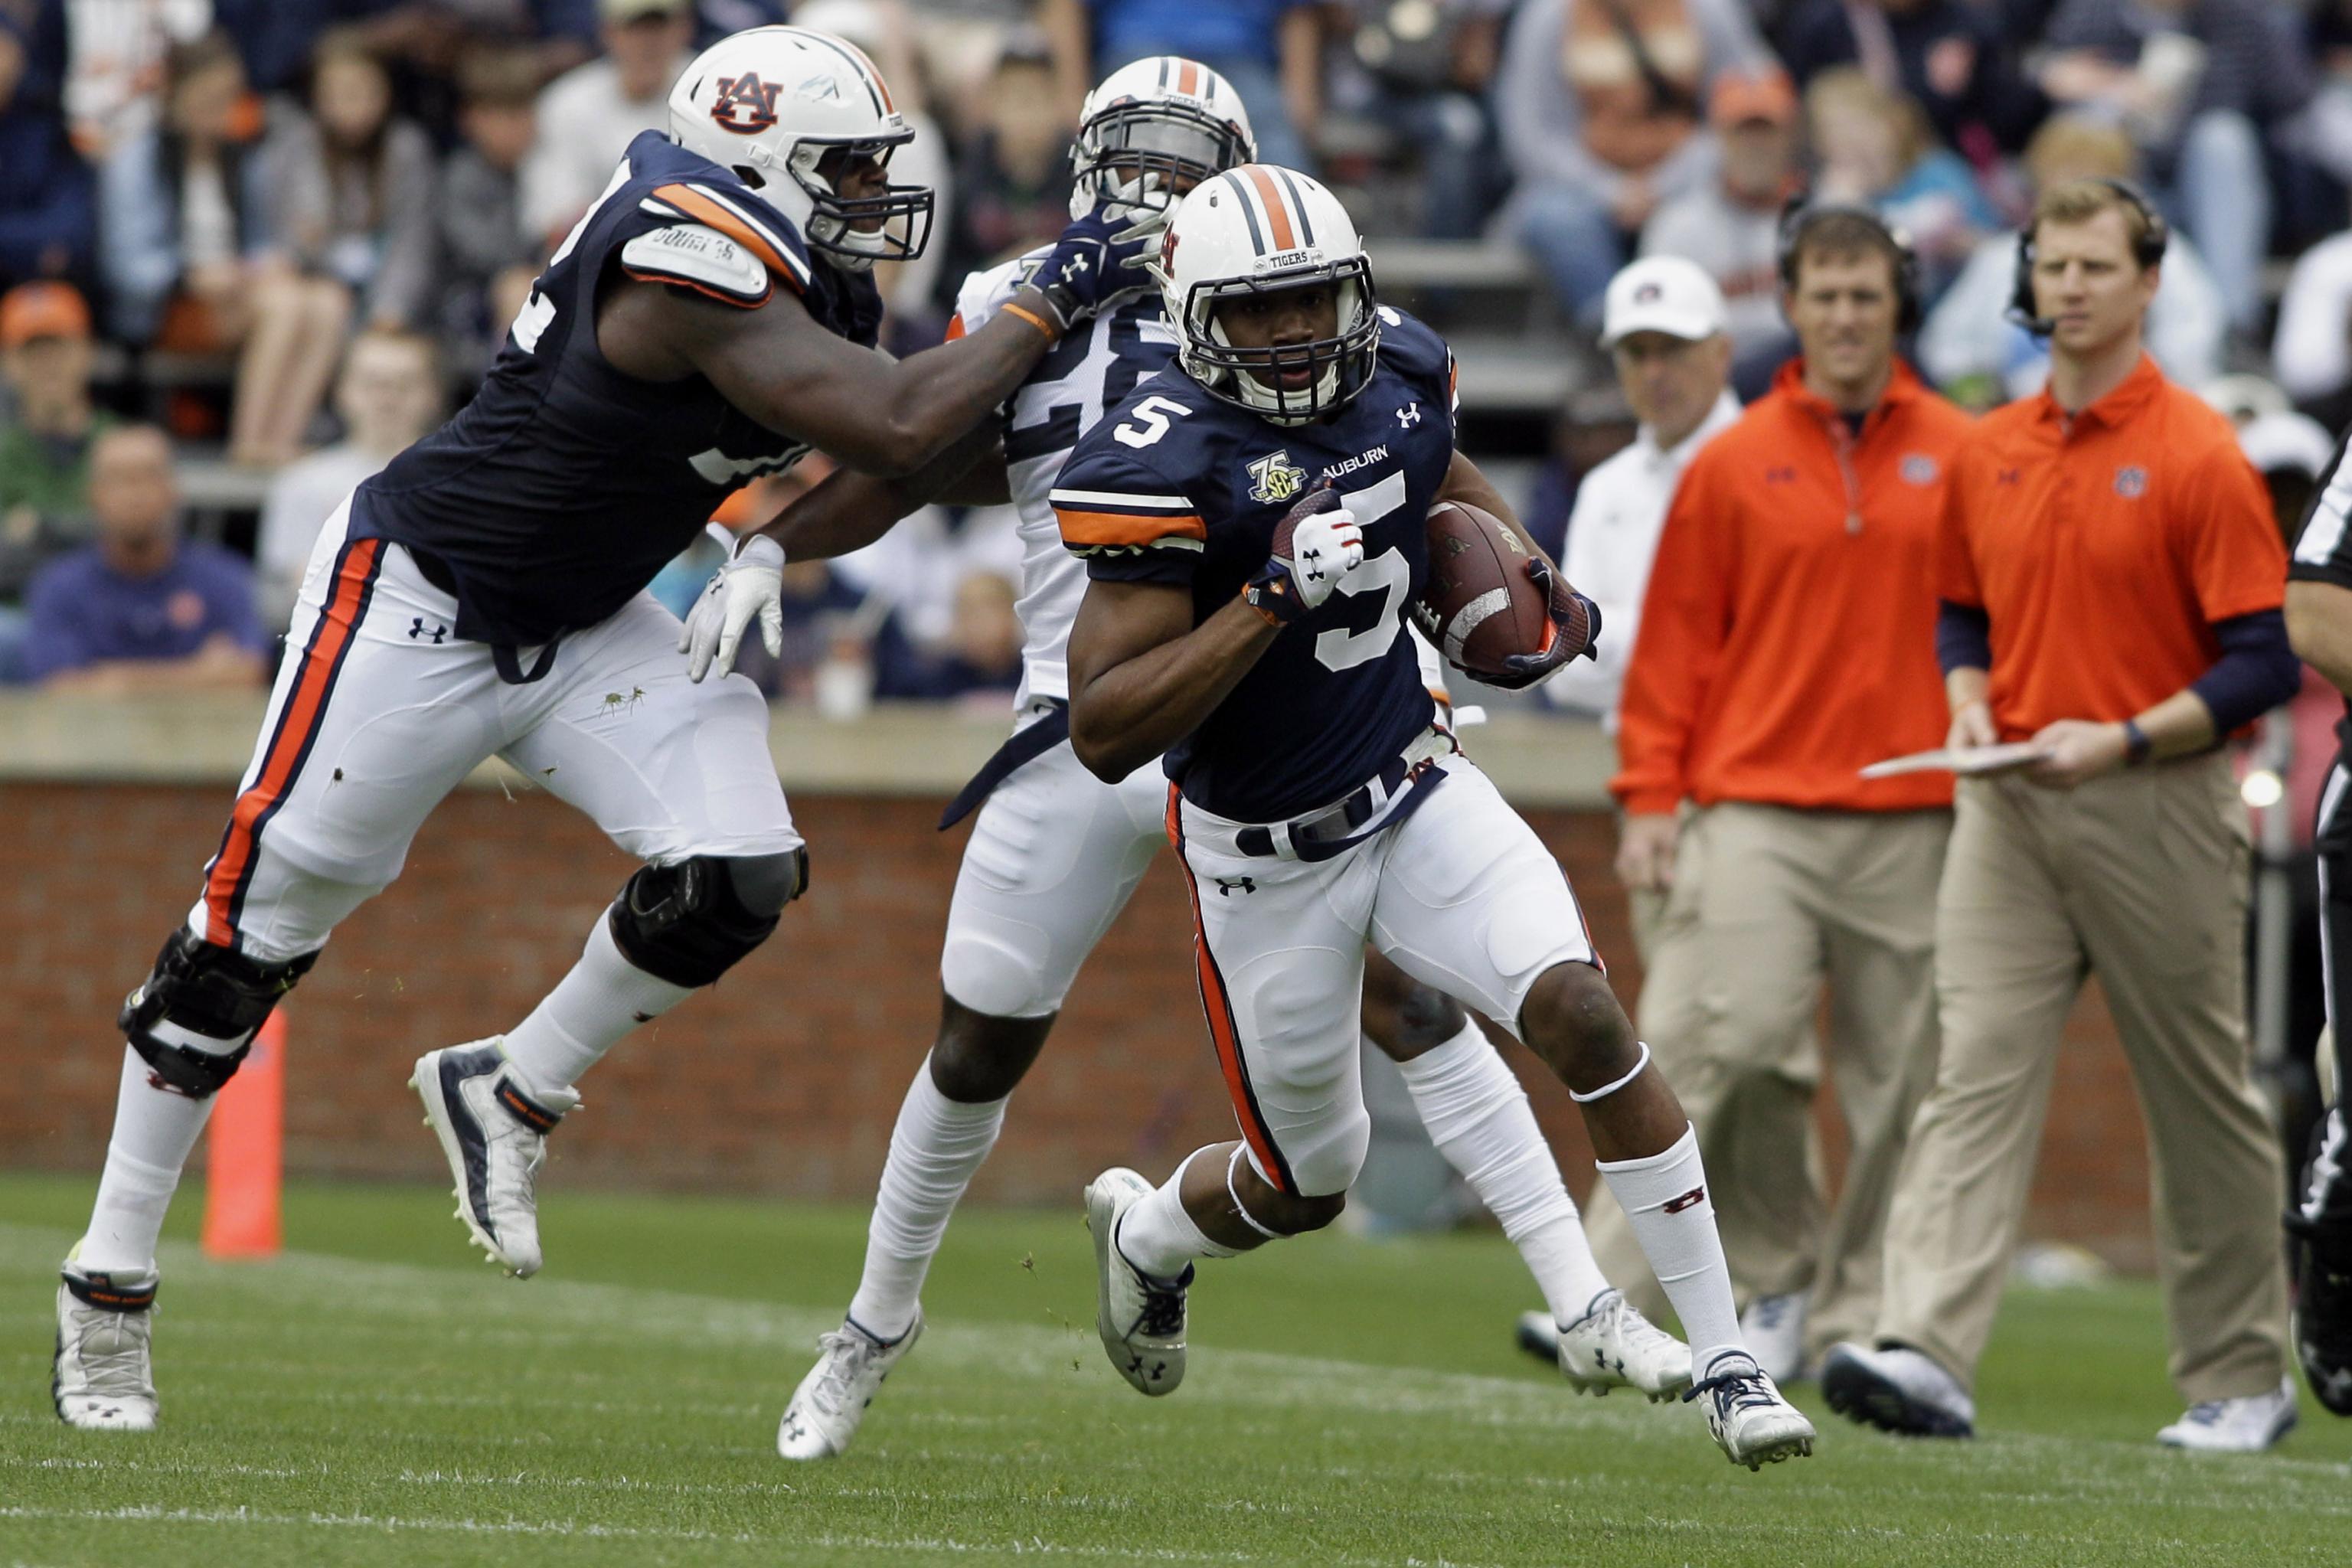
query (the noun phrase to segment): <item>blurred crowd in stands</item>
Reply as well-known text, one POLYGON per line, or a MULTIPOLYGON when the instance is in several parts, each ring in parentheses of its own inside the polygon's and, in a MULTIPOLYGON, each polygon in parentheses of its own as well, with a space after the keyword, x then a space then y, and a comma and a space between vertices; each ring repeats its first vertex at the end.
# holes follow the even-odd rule
MULTIPOLYGON (((2039 186, 2089 173, 2142 181, 2177 226, 2149 336, 2167 373, 2263 414, 2284 461, 2315 469, 2352 411, 2352 0, 0 0, 0 679, 135 689, 263 680, 319 526, 343 493, 467 397, 547 254, 597 195, 630 138, 662 125, 671 80, 699 44, 780 19, 848 37, 874 56, 919 129, 893 174, 939 188, 943 221, 928 254, 885 277, 889 345, 904 353, 938 340, 962 275, 1056 233, 1067 210, 1066 146, 1086 87, 1123 60, 1172 51, 1213 64, 1250 102, 1263 159, 1309 168, 1346 195, 1374 243, 1444 240, 1520 255, 1549 299, 1538 320, 1579 374, 1528 507, 1557 544, 1579 475, 1633 433, 1592 342, 1608 279, 1638 254, 1689 257, 1727 297, 1737 388, 1753 395, 1790 350, 1773 270, 1779 215, 1800 190, 1872 205, 1906 231, 1920 255, 1925 315, 1910 352, 1926 378, 1978 408, 2038 387, 2044 363, 2035 340, 2007 317, 2016 223, 2039 186)), ((783 658, 751 668, 769 690, 849 712, 877 698, 1000 696, 1018 681, 1017 542, 1003 511, 932 510, 863 556, 791 569, 795 614, 783 658)), ((753 521, 814 478, 814 464, 739 496, 728 516, 753 521)), ((689 553, 655 588, 681 607, 710 564, 689 553)), ((1443 289, 1418 303, 1445 325, 1443 289)))

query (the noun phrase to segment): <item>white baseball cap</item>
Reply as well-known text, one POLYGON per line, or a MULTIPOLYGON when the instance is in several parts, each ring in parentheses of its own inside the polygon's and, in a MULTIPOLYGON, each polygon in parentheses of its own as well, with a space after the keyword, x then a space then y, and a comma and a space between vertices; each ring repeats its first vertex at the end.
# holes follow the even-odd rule
POLYGON ((1658 331, 1690 341, 1705 340, 1726 330, 1726 302, 1715 280, 1695 262, 1680 257, 1659 256, 1639 259, 1619 271, 1607 286, 1604 305, 1604 324, 1599 345, 1605 350, 1614 348, 1623 338, 1639 331, 1658 331))

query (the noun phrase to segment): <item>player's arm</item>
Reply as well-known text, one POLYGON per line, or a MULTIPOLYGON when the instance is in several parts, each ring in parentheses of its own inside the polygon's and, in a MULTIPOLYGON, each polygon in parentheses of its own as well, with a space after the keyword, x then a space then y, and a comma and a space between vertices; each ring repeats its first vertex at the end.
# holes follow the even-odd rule
POLYGON ((1174 746, 1206 720, 1273 643, 1280 626, 1238 597, 1195 627, 1192 590, 1165 584, 1097 579, 1090 583, 1076 617, 1068 645, 1072 744, 1081 763, 1104 780, 1115 783, 1174 746))
POLYGON ((881 538, 896 522, 936 500, 966 505, 1000 504, 1009 499, 1000 436, 991 424, 974 430, 915 474, 892 479, 840 468, 809 491, 793 500, 754 531, 753 536, 773 540, 791 562, 830 559, 856 551, 881 538))
POLYGON ((767 428, 814 446, 849 468, 890 478, 908 478, 933 464, 1011 394, 1059 335, 1043 296, 1029 289, 979 331, 898 362, 835 335, 811 316, 796 296, 782 290, 753 311, 656 283, 625 282, 610 288, 598 312, 599 348, 623 373, 665 383, 699 373, 731 405, 767 428))

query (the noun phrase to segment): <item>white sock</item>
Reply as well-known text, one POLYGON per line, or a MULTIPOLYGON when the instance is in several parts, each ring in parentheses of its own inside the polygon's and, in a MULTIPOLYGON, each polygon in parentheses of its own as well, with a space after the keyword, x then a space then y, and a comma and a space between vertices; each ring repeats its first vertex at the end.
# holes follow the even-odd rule
POLYGON ((182 1172, 210 1115, 212 1099, 197 1100, 151 1086, 149 1065, 126 1045, 115 1122, 91 1222, 80 1246, 79 1261, 84 1268, 100 1272, 139 1273, 152 1268, 161 1227, 182 1172))
POLYGON ((906 1096, 895 1125, 872 1218, 862 1278, 847 1313, 856 1325, 886 1343, 901 1337, 912 1326, 921 1287, 954 1208, 999 1136, 1008 1100, 964 1104, 949 1099, 937 1089, 927 1056, 906 1096))
POLYGON ((1575 1204, 1566 1191, 1556 1160, 1543 1139, 1521 1085, 1474 1022, 1465 1022, 1462 1031, 1441 1047, 1398 1065, 1431 1138, 1451 1164, 1465 1177, 1526 1259, 1557 1322, 1566 1325, 1585 1315, 1595 1298, 1611 1288, 1590 1249, 1575 1204))
POLYGON ((1213 1242, 1200 1228, 1181 1202, 1181 1187, 1189 1165, 1215 1146, 1208 1146, 1189 1154, 1164 1184, 1128 1209, 1120 1220, 1114 1242, 1118 1250, 1139 1271, 1157 1279, 1175 1279, 1196 1257, 1232 1258, 1236 1250, 1213 1242))
POLYGON ((630 964, 611 936, 608 916, 599 915, 579 962, 533 1011, 504 1037, 503 1051, 529 1083, 545 1091, 570 1088, 619 1040, 639 1025, 661 1016, 692 994, 692 989, 669 983, 630 964))
POLYGON ((1596 1165, 1628 1217, 1632 1230, 1680 1319, 1685 1339, 1702 1373, 1722 1351, 1746 1353, 1695 1131, 1687 1129, 1669 1149, 1649 1157, 1596 1165))

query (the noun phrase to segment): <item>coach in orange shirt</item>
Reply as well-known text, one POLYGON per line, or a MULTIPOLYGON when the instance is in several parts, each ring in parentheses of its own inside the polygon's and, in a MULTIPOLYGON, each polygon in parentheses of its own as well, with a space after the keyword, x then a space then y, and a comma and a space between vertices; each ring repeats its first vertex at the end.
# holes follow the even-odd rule
MULTIPOLYGON (((1764 397, 1696 455, 1681 481, 1664 528, 1623 691, 1616 795, 1627 813, 1618 867, 1631 886, 1667 890, 1666 931, 1639 1005, 1645 1036, 1688 1110, 1717 1177, 1715 1203, 1751 1348, 1793 1373, 1809 1348, 1874 1321, 1885 1198, 1936 1047, 1931 963, 1932 902, 1949 827, 1950 779, 1937 773, 1864 782, 1857 771, 1893 753, 1935 746, 1944 732, 1930 564, 1950 461, 1970 421, 1924 386, 1895 353, 1898 331, 1912 312, 1913 260, 1901 240, 1868 210, 1825 205, 1793 214, 1782 231, 1783 304, 1802 350, 1764 397), (1812 1026, 1826 980, 1830 996, 1828 1060, 1853 1149, 1843 1194, 1827 1219, 1810 1134, 1821 1065, 1812 1026)), ((1639 1253, 1617 1246, 1623 1224, 1611 1212, 1591 1233, 1617 1279, 1639 1279, 1639 1253)))
POLYGON ((2300 676, 2281 616, 2286 562, 2266 493, 2224 418, 2164 378, 2142 350, 2142 318, 2158 288, 2164 226, 2137 193, 2115 181, 2077 181, 2045 192, 2021 244, 2021 310, 2052 339, 2047 391, 1987 416, 1957 461, 1938 555, 1939 634, 1955 745, 2030 740, 2042 756, 2018 773, 1963 780, 1936 923, 1942 1058, 1899 1173, 1887 1230, 1885 1300, 1872 1347, 1840 1345, 1824 1363, 1823 1391, 1834 1409, 1895 1431, 1969 1436, 1974 1369, 1990 1331, 2021 1220, 2064 1021, 2087 974, 2096 971, 2115 1018, 2148 1129, 2159 1274, 2167 1297, 2173 1380, 2191 1408, 2158 1437, 2172 1447, 2244 1452, 2269 1447, 2294 1424, 2295 1397, 2284 1375, 2285 1291, 2275 1224, 2284 1183, 2275 1135, 2250 1077, 2241 964, 2248 881, 2248 825, 2218 741, 2294 694, 2300 676))

